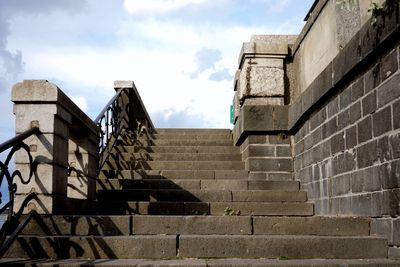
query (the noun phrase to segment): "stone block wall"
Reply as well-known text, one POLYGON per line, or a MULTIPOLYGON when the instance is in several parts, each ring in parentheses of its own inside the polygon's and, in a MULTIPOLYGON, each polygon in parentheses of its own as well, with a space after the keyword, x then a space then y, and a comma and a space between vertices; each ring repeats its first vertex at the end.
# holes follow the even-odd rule
MULTIPOLYGON (((400 72, 400 2, 392 0, 387 0, 382 14, 374 27, 365 15, 365 3, 343 13, 332 5, 332 0, 318 0, 309 14, 305 27, 293 44, 286 39, 281 42, 289 47, 289 52, 283 60, 285 99, 284 103, 274 103, 268 100, 269 96, 265 95, 263 103, 255 102, 250 94, 243 102, 238 102, 234 132, 235 143, 241 146, 242 155, 252 179, 294 179, 300 181, 301 187, 308 192, 308 199, 315 203, 315 215, 362 216, 371 217, 371 234, 387 235, 391 247, 389 252, 395 254, 400 250, 400 72), (311 70, 298 62, 310 61, 314 55, 315 50, 310 49, 310 40, 315 33, 313 27, 330 29, 330 25, 336 28, 336 38, 342 37, 335 53, 328 53, 328 58, 320 59, 325 63, 314 66, 309 80, 305 84, 304 75, 311 70), (273 145, 270 140, 276 140, 280 136, 288 136, 289 141, 273 145), (355 23, 358 28, 349 34, 341 30, 355 23), (361 22, 356 22, 347 16, 355 11, 361 22), (287 154, 281 155, 277 150, 284 149, 287 154), (330 14, 330 19, 325 19, 324 14, 330 14), (275 176, 279 173, 285 175, 275 176)), ((268 35, 255 41, 268 43, 268 35)), ((235 81, 235 87, 241 87, 240 82, 235 81)), ((271 36, 272 40, 278 40, 277 36, 271 36)))
POLYGON ((260 180, 277 180, 286 181, 293 180, 293 163, 290 137, 283 134, 279 135, 249 135, 240 147, 242 155, 242 159, 245 163, 246 170, 249 171, 249 179, 260 180))

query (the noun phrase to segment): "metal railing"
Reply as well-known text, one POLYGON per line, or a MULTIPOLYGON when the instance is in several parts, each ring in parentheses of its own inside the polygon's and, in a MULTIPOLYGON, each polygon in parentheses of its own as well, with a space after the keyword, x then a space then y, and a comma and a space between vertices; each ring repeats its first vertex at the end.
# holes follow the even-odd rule
POLYGON ((134 85, 132 88, 119 88, 117 92, 111 100, 106 105, 94 121, 100 129, 99 143, 98 148, 98 172, 101 170, 115 146, 119 137, 123 131, 136 132, 143 130, 142 126, 148 130, 153 129, 154 126, 146 110, 134 85))
POLYGON ((127 94, 127 90, 124 89, 117 92, 114 96, 106 105, 94 121, 98 126, 100 130, 99 144, 98 147, 98 170, 101 170, 116 142, 123 129, 122 122, 121 114, 122 110, 121 104, 123 103, 122 99, 123 95, 127 94))
MULTIPOLYGON (((24 140, 33 135, 36 135, 40 133, 39 127, 32 127, 32 128, 14 137, 0 145, 0 154, 10 149, 4 162, 0 161, 0 184, 3 184, 4 178, 7 183, 9 196, 8 202, 4 204, 0 210, 0 214, 7 213, 7 217, 0 230, 0 257, 4 254, 15 239, 29 221, 35 212, 31 212, 24 220, 21 224, 20 220, 24 209, 32 199, 36 199, 36 193, 31 193, 25 197, 17 213, 14 210, 15 195, 17 190, 17 185, 14 180, 18 178, 22 184, 28 184, 31 180, 36 166, 30 152, 30 147, 24 143, 24 140), (9 167, 11 160, 16 152, 20 150, 24 150, 29 158, 29 176, 24 178, 19 170, 15 170, 11 172, 9 167)), ((0 201, 3 201, 3 197, 0 192, 0 201)))

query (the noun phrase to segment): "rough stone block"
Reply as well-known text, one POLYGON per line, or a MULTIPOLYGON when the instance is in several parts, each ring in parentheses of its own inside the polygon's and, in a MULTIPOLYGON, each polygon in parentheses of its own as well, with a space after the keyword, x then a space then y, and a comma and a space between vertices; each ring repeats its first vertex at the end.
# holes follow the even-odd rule
POLYGON ((362 143, 371 139, 372 139, 372 116, 369 116, 365 118, 357 124, 358 132, 358 143, 362 143))
POLYGON ((243 152, 242 157, 243 155, 243 160, 245 160, 249 157, 271 157, 275 156, 275 148, 274 146, 256 145, 249 145, 243 152))
POLYGON ((351 96, 352 102, 355 102, 361 98, 364 94, 364 78, 359 78, 357 81, 352 84, 351 92, 351 96))
POLYGON ((373 133, 375 137, 379 136, 387 132, 392 130, 392 117, 391 106, 389 106, 373 114, 373 133))
POLYGON ((368 192, 379 191, 381 188, 381 181, 379 171, 379 167, 377 166, 373 166, 373 167, 359 171, 353 172, 351 175, 351 189, 352 193, 368 192))
POLYGON ((352 89, 351 86, 348 86, 339 96, 339 104, 340 110, 344 110, 346 108, 350 105, 352 101, 351 90, 352 89))
POLYGON ((388 250, 388 258, 391 259, 400 260, 400 248, 398 247, 389 247, 388 250))
POLYGON ((320 110, 310 118, 310 126, 311 130, 313 130, 318 127, 326 120, 327 112, 325 107, 324 107, 320 110))
POLYGON ((399 88, 400 80, 400 73, 397 73, 388 78, 386 82, 381 85, 378 89, 378 107, 381 107, 390 102, 400 97, 400 92, 399 88))
POLYGON ((361 168, 371 166, 375 162, 378 160, 377 145, 376 139, 367 143, 357 148, 357 164, 358 168, 361 168))
POLYGON ((361 102, 359 101, 351 105, 351 106, 349 110, 349 116, 350 114, 349 120, 349 124, 352 124, 359 120, 361 117, 361 102))
POLYGON ((371 235, 377 235, 384 236, 388 239, 388 244, 391 245, 393 244, 393 222, 392 218, 376 218, 371 220, 371 235))
POLYGON ((376 91, 372 91, 372 92, 368 94, 365 98, 363 98, 362 102, 363 116, 365 116, 369 114, 371 114, 376 111, 377 107, 377 100, 376 91))
POLYGON ((344 151, 345 147, 345 136, 344 132, 341 132, 335 135, 330 139, 331 149, 331 153, 334 154, 338 153, 339 152, 344 151))
POLYGON ((393 127, 395 130, 400 128, 400 99, 393 104, 392 110, 393 122, 393 127))
POLYGON ((393 49, 393 50, 383 57, 381 63, 381 67, 380 71, 381 79, 383 82, 385 80, 395 73, 398 69, 398 64, 397 49, 393 49))
POLYGON ((346 174, 345 175, 339 176, 331 179, 332 185, 332 192, 333 196, 337 196, 344 195, 349 193, 351 188, 350 185, 350 175, 346 174))
POLYGON ((280 171, 289 172, 293 171, 293 163, 291 159, 276 159, 256 158, 246 159, 245 166, 246 170, 253 171, 280 171))
POLYGON ((365 94, 366 94, 375 88, 381 83, 380 74, 380 63, 379 63, 374 66, 364 75, 365 89, 365 94))
POLYGON ((335 116, 339 111, 339 97, 336 97, 328 103, 327 108, 327 117, 330 118, 333 116, 335 116))
POLYGON ((291 157, 292 155, 292 151, 290 146, 276 146, 276 156, 279 157, 291 157))
POLYGON ((269 143, 272 144, 290 144, 290 137, 285 135, 269 135, 268 138, 269 143))
POLYGON ((292 173, 287 173, 279 172, 275 173, 273 172, 271 173, 267 173, 267 180, 272 181, 293 181, 294 179, 294 174, 292 173))
POLYGON ((395 133, 397 134, 389 135, 389 143, 391 155, 391 158, 395 159, 400 158, 400 133, 395 133))
POLYGON ((357 128, 358 127, 354 126, 347 129, 346 129, 345 133, 345 137, 346 149, 350 149, 354 148, 357 144, 357 128))
POLYGON ((337 131, 338 127, 338 117, 336 116, 334 117, 322 125, 322 138, 325 139, 333 135, 337 131))

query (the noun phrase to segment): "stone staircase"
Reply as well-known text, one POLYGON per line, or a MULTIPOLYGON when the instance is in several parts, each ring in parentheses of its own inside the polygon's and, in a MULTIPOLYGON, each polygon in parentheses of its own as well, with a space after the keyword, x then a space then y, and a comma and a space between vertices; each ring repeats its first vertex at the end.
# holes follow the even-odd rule
MULTIPOLYGON (((45 215, 35 219, 27 226, 0 263, 16 262, 16 258, 42 259, 33 263, 45 265, 108 265, 151 266, 400 266, 398 262, 387 260, 387 242, 384 238, 370 235, 370 222, 367 218, 344 217, 324 217, 314 216, 313 203, 307 202, 307 193, 300 190, 298 181, 270 181, 249 179, 238 147, 233 146, 230 130, 218 129, 157 129, 155 133, 136 135, 128 133, 121 137, 111 157, 102 170, 97 181, 98 210, 96 215, 76 216, 45 215)), ((17 260, 18 263, 32 264, 32 261, 17 260)))

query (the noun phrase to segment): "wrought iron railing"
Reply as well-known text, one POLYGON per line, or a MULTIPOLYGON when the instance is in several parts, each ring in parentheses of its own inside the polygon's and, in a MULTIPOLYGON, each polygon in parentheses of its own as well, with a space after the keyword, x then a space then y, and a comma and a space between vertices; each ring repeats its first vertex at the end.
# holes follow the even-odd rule
MULTIPOLYGON (((32 178, 35 168, 35 164, 28 145, 24 143, 24 140, 29 137, 40 133, 39 127, 32 127, 32 128, 16 136, 0 145, 0 154, 10 149, 6 157, 4 162, 0 161, 0 184, 6 181, 8 188, 9 199, 7 203, 4 204, 0 210, 2 216, 5 212, 7 217, 0 230, 0 257, 1 257, 29 221, 34 213, 33 211, 26 217, 22 223, 20 221, 24 209, 30 201, 36 197, 36 193, 31 193, 23 200, 19 209, 16 213, 14 210, 14 202, 17 189, 17 185, 14 180, 18 178, 22 184, 28 184, 32 178), (20 150, 24 150, 29 158, 29 173, 27 177, 22 177, 20 170, 10 170, 10 163, 15 153, 20 150)), ((0 200, 3 201, 3 197, 0 192, 0 200)))
POLYGON ((149 130, 154 128, 154 126, 133 83, 132 82, 132 87, 118 88, 117 92, 111 100, 107 104, 94 121, 98 126, 100 130, 99 144, 98 149, 98 171, 100 171, 111 153, 119 137, 123 131, 136 132, 140 131, 144 129, 149 130))
POLYGON ((100 130, 100 135, 98 149, 98 170, 100 170, 103 166, 114 146, 117 140, 123 129, 121 114, 122 110, 121 104, 123 103, 122 97, 128 93, 126 89, 121 89, 123 90, 118 91, 114 96, 107 104, 95 120, 95 122, 98 126, 100 130))

